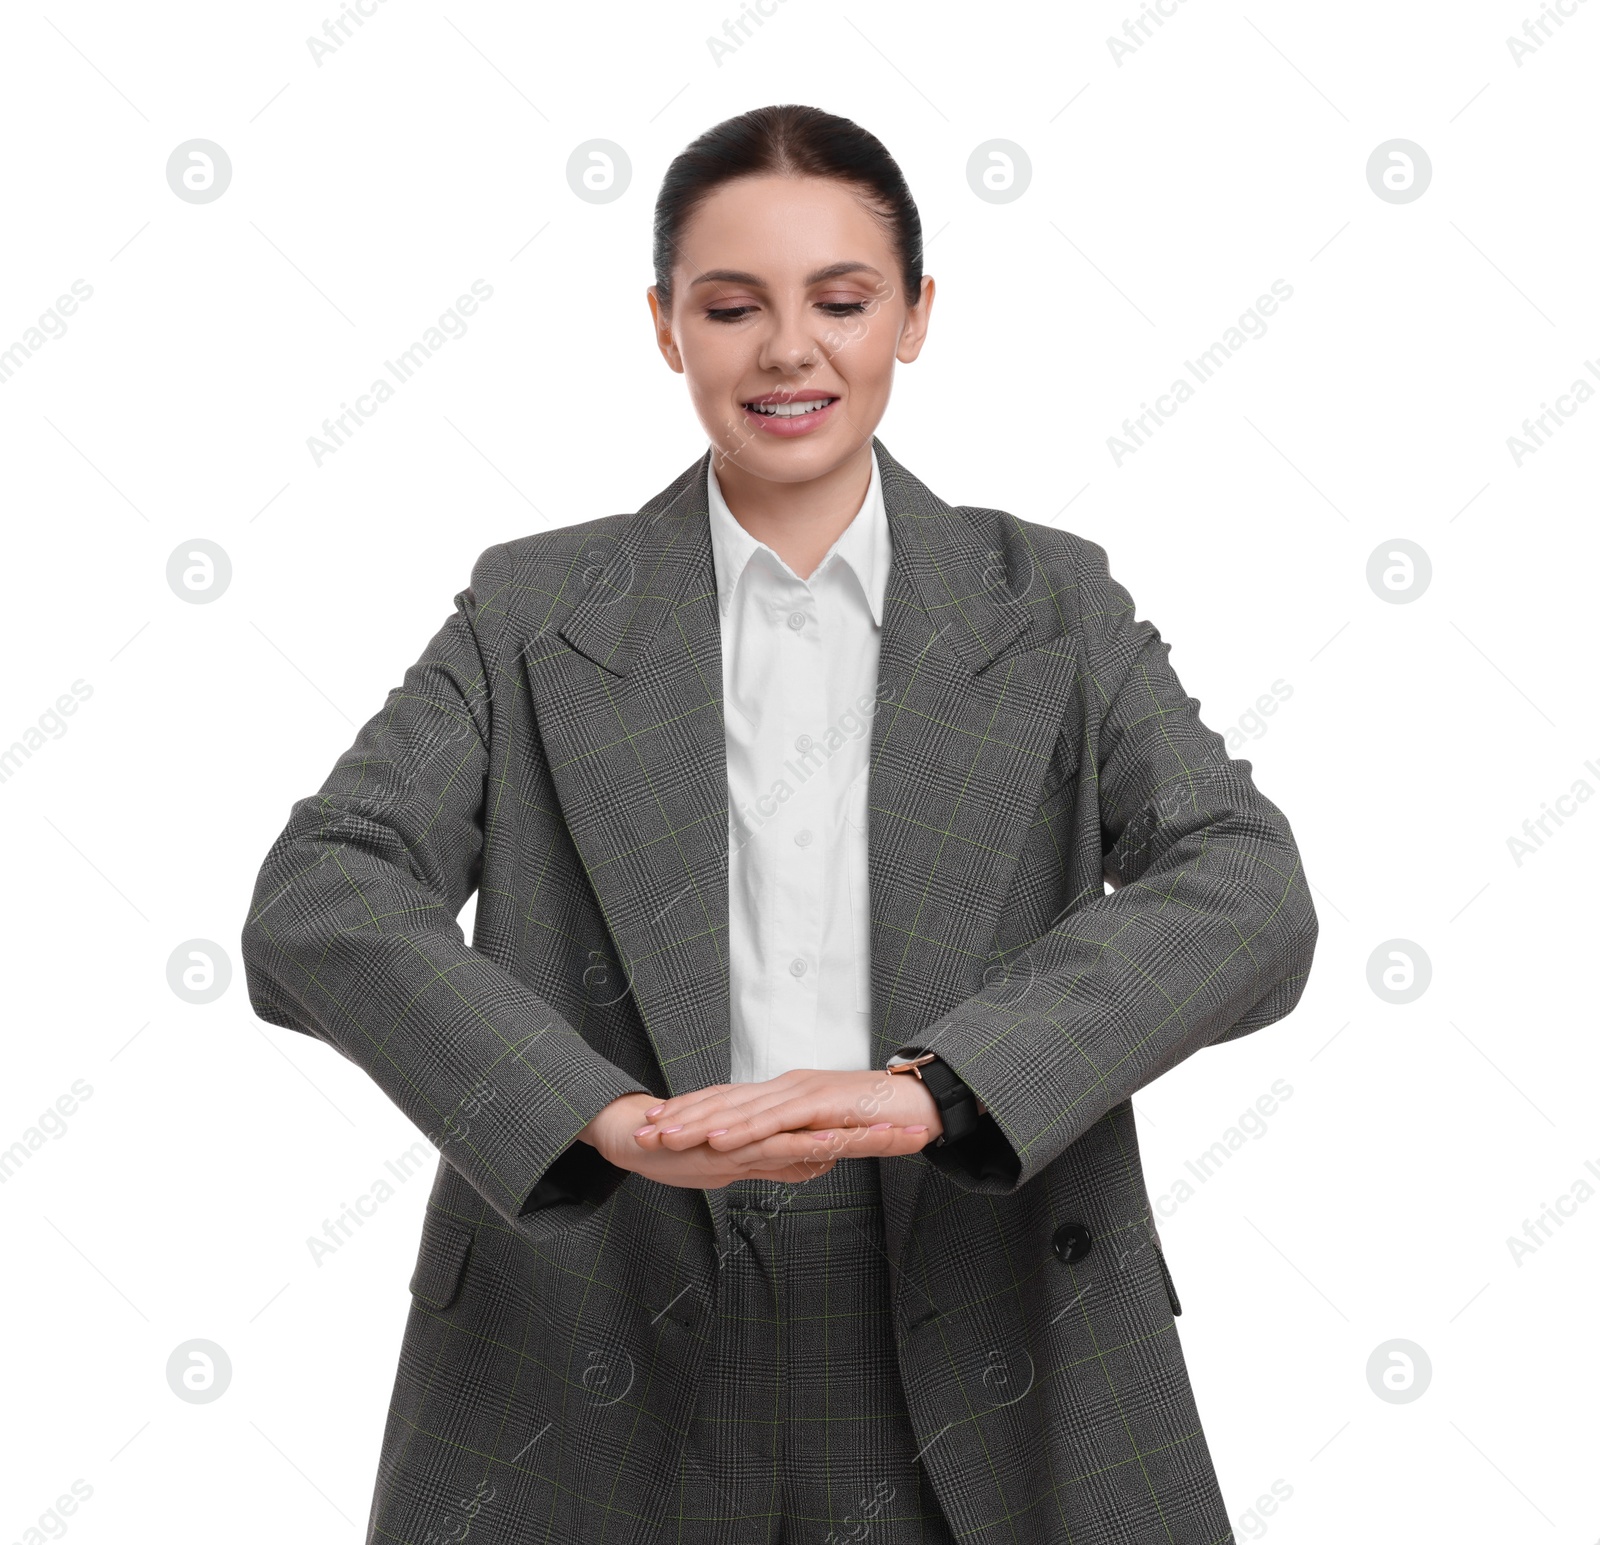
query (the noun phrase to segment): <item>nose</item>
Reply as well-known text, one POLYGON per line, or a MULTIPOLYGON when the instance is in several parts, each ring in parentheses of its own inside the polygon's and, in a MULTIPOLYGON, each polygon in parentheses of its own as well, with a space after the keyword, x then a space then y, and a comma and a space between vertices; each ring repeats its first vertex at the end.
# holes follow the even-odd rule
POLYGON ((798 375, 821 365, 824 355, 820 324, 804 306, 780 306, 769 310, 768 314, 772 319, 770 327, 762 342, 759 362, 763 368, 780 370, 787 374, 798 375))

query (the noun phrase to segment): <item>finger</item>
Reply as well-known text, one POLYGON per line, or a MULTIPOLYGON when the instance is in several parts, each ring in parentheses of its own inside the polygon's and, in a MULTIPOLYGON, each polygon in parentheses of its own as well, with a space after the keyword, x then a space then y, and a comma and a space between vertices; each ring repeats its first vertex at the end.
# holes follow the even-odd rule
POLYGON ((812 1129, 794 1129, 773 1134, 759 1143, 770 1152, 810 1151, 820 1138, 830 1151, 849 1156, 890 1156, 918 1152, 937 1135, 925 1123, 912 1124, 881 1122, 870 1125, 812 1129))
POLYGON ((702 1088, 686 1091, 682 1094, 667 1097, 654 1106, 646 1108, 646 1119, 675 1119, 675 1116, 668 1118, 666 1113, 680 1111, 689 1103, 712 1093, 731 1091, 739 1086, 728 1083, 707 1085, 702 1088))
POLYGON ((726 1156, 740 1163, 757 1165, 775 1160, 816 1160, 826 1157, 890 1157, 917 1153, 931 1141, 934 1134, 925 1127, 884 1127, 836 1129, 824 1132, 804 1131, 783 1131, 750 1143, 726 1156))
POLYGON ((727 1099, 705 1101, 669 1122, 660 1120, 653 1124, 667 1148, 682 1149, 705 1142, 716 1134, 715 1146, 724 1152, 744 1146, 751 1141, 791 1127, 805 1125, 791 1112, 795 1102, 775 1093, 740 1099, 737 1104, 727 1099))
POLYGON ((824 1088, 802 1088, 752 1110, 740 1119, 729 1123, 725 1128, 709 1127, 704 1130, 704 1141, 727 1152, 786 1131, 799 1133, 836 1130, 845 1125, 866 1125, 857 1114, 842 1108, 836 1094, 824 1088))
POLYGON ((646 1118, 658 1125, 670 1125, 682 1121, 688 1111, 719 1095, 734 1109, 750 1103, 763 1103, 792 1091, 798 1075, 790 1071, 771 1080, 709 1085, 701 1089, 686 1091, 647 1109, 646 1118))
POLYGON ((806 1164, 813 1168, 834 1163, 842 1150, 837 1143, 816 1140, 816 1134, 799 1135, 786 1133, 745 1145, 729 1152, 720 1152, 705 1144, 691 1153, 704 1155, 704 1162, 711 1168, 740 1176, 759 1177, 770 1169, 806 1164))
MULTIPOLYGON (((659 1142, 651 1143, 650 1139, 659 1139, 667 1128, 682 1132, 687 1115, 693 1109, 701 1113, 703 1127, 715 1124, 706 1119, 713 1110, 726 1119, 733 1119, 728 1102, 736 1098, 732 1091, 735 1086, 729 1086, 723 1091, 698 1091, 666 1102, 665 1113, 652 1120, 647 1120, 633 1131, 634 1138, 647 1146, 661 1146, 659 1142)), ((687 1138, 670 1146, 679 1148, 692 1146, 698 1138, 687 1138)))
POLYGON ((774 1092, 761 1085, 746 1084, 689 1094, 673 1099, 665 1112, 648 1120, 660 1131, 676 1128, 681 1131, 693 1127, 702 1137, 707 1129, 726 1125, 764 1107, 775 1098, 774 1092))

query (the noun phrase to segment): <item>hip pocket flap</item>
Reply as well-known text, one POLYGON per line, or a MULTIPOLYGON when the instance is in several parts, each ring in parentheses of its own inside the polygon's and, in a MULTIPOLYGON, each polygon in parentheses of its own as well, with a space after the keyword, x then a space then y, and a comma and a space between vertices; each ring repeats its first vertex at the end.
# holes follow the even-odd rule
POLYGON ((424 1221, 418 1255, 409 1290, 414 1298, 436 1310, 446 1309, 457 1296, 473 1241, 473 1231, 430 1209, 424 1221))

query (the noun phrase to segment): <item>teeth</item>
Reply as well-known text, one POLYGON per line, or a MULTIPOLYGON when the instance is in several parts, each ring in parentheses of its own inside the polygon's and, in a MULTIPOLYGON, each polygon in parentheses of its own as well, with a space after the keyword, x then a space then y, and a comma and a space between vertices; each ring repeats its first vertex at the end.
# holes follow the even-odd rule
POLYGON ((793 417, 820 410, 838 399, 828 398, 799 403, 757 404, 746 404, 750 410, 768 416, 793 417))

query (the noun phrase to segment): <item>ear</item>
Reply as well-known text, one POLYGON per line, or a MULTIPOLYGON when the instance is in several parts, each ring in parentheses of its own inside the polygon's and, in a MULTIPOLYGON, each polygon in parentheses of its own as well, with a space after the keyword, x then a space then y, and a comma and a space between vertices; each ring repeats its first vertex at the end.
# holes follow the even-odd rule
POLYGON ((918 302, 916 306, 907 309, 906 321, 902 329, 896 352, 896 359, 902 363, 911 363, 918 357, 926 337, 936 285, 931 276, 923 274, 918 302))
POLYGON ((647 288, 646 297, 653 319, 657 345, 670 368, 678 373, 684 373, 683 361, 674 337, 670 316, 662 308, 657 286, 653 284, 647 288))

